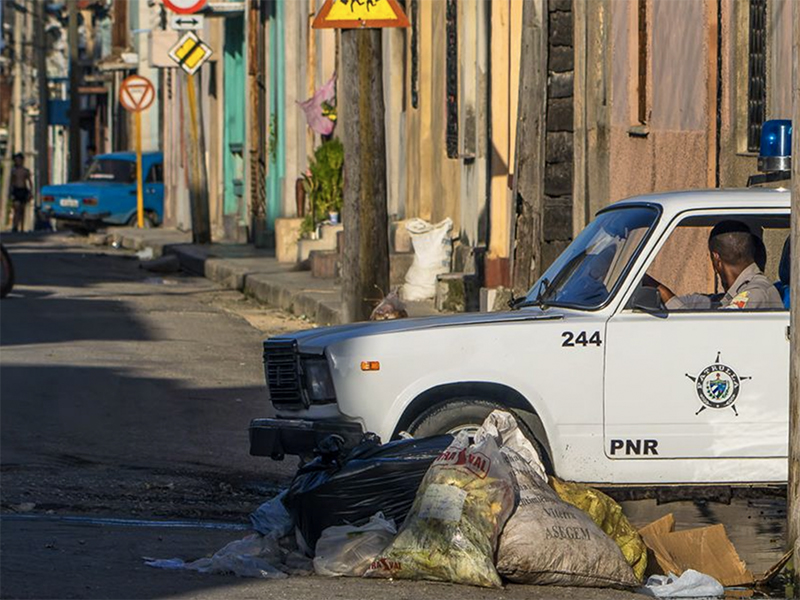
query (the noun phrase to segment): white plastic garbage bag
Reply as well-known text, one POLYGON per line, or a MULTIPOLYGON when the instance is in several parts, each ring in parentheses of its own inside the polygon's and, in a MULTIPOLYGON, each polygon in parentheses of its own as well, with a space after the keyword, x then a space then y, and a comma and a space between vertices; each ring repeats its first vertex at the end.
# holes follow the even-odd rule
POLYGON ((146 565, 157 568, 178 570, 180 569, 191 570, 203 573, 232 573, 241 577, 249 577, 265 579, 277 579, 286 578, 287 574, 273 566, 281 563, 281 555, 277 542, 274 538, 257 534, 252 534, 242 539, 231 542, 217 552, 210 558, 203 558, 190 562, 186 562, 180 558, 166 559, 145 558, 146 565))
POLYGON ((294 526, 294 522, 284 505, 283 500, 288 492, 284 490, 276 496, 264 503, 249 516, 252 525, 254 530, 263 535, 269 536, 275 539, 280 539, 291 533, 294 526))
POLYGON ((671 572, 668 576, 658 575, 652 575, 640 591, 645 594, 659 598, 712 598, 724 596, 724 588, 717 580, 710 576, 688 568, 679 578, 671 572))
POLYGON ((452 220, 448 218, 434 225, 418 218, 408 220, 406 228, 410 235, 414 252, 414 258, 411 266, 406 274, 405 283, 402 289, 402 298, 407 301, 414 301, 428 299, 435 297, 437 275, 449 272, 452 254, 452 241, 450 237, 453 225, 452 220))
POLYGON ((316 545, 315 557, 313 563, 316 574, 326 576, 362 576, 372 562, 392 541, 397 533, 394 521, 385 519, 383 513, 378 512, 365 525, 358 527, 348 525, 329 527, 323 531, 316 545))

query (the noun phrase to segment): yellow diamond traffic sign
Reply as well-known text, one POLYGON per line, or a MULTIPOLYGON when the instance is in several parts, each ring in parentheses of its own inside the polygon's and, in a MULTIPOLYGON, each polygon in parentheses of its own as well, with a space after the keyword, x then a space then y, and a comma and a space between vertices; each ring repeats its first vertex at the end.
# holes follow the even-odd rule
POLYGON ((183 35, 170 51, 169 56, 185 71, 192 76, 209 58, 213 52, 211 48, 206 44, 194 33, 190 31, 183 35))

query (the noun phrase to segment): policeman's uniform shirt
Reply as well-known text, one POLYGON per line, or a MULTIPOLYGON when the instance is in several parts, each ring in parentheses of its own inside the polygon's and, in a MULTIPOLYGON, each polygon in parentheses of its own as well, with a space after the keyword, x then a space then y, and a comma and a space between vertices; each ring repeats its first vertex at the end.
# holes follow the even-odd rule
POLYGON ((705 310, 718 308, 735 310, 740 309, 781 309, 785 308, 780 294, 773 283, 763 274, 756 264, 752 262, 737 278, 721 299, 717 300, 713 297, 699 294, 694 294, 683 296, 676 296, 667 301, 666 307, 671 310, 705 310))

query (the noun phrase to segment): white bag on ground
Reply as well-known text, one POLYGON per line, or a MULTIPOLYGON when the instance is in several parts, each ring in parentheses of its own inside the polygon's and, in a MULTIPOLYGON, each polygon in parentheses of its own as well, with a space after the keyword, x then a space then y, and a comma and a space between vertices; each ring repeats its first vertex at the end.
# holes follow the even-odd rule
POLYGON ((724 588, 717 580, 710 576, 688 568, 679 578, 671 572, 668 576, 658 575, 653 575, 646 581, 646 586, 640 589, 642 593, 659 598, 683 598, 720 597, 724 595, 724 588))
POLYGON ((372 562, 392 541, 397 533, 394 521, 385 519, 383 513, 378 513, 371 518, 367 524, 357 527, 348 525, 329 527, 323 531, 316 545, 315 557, 313 563, 316 574, 326 576, 362 576, 372 562))
POLYGON ((616 543, 595 524, 589 515, 562 500, 545 480, 543 467, 537 452, 520 430, 513 415, 496 411, 489 418, 494 418, 501 437, 501 450, 511 467, 519 498, 518 506, 507 522, 500 539, 497 555, 497 571, 511 582, 539 585, 545 584, 571 586, 631 588, 640 585, 616 543))
POLYGON ((407 301, 413 301, 429 299, 435 296, 437 275, 450 272, 452 252, 452 246, 451 233, 453 225, 452 220, 448 218, 434 225, 418 218, 408 220, 406 228, 410 235, 414 252, 413 262, 405 277, 405 283, 402 289, 402 298, 407 301))
POLYGON ((257 534, 252 534, 240 540, 233 541, 218 551, 211 558, 203 558, 190 562, 186 562, 180 558, 166 559, 157 559, 145 558, 146 565, 157 568, 179 570, 183 569, 196 571, 202 573, 232 573, 241 577, 251 577, 265 579, 284 579, 288 575, 274 565, 281 565, 281 554, 277 542, 274 538, 257 534))

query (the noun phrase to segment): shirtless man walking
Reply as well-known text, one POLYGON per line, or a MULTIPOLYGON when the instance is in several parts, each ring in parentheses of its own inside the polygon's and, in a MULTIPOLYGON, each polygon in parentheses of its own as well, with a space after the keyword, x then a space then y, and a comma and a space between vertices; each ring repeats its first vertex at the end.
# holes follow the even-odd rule
POLYGON ((32 196, 32 184, 31 173, 24 165, 24 154, 18 153, 13 156, 14 165, 11 171, 9 186, 10 190, 10 196, 13 202, 13 211, 12 232, 23 230, 26 207, 32 196))

